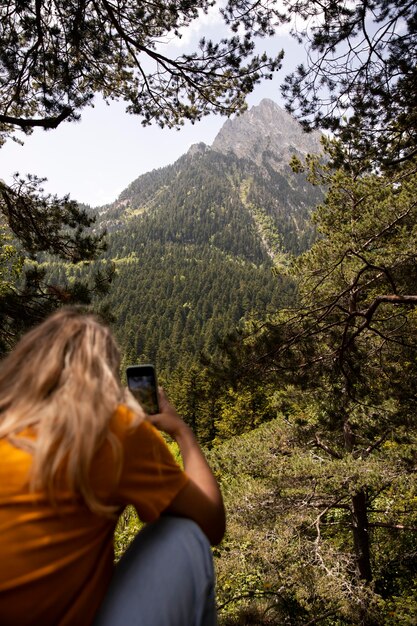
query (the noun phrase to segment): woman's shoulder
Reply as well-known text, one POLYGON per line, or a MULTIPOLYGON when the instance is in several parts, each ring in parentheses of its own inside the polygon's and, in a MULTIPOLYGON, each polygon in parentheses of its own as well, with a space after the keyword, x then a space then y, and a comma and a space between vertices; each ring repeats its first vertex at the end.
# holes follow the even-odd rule
POLYGON ((133 429, 140 427, 144 420, 141 416, 137 416, 126 404, 120 403, 117 407, 110 421, 110 429, 118 435, 124 435, 133 429))
POLYGON ((138 416, 131 408, 124 404, 119 404, 111 419, 110 426, 111 430, 122 439, 129 436, 139 435, 142 437, 159 437, 159 433, 143 414, 138 416))

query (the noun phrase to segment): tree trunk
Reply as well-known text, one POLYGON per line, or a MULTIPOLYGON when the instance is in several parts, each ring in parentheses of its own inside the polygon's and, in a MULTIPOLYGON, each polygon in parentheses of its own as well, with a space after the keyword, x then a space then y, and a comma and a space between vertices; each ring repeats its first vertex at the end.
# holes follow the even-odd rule
POLYGON ((368 582, 372 582, 372 572, 370 560, 370 552, 369 529, 367 513, 367 498, 365 490, 363 489, 351 497, 352 509, 351 508, 353 527, 354 547, 357 567, 360 578, 368 582))

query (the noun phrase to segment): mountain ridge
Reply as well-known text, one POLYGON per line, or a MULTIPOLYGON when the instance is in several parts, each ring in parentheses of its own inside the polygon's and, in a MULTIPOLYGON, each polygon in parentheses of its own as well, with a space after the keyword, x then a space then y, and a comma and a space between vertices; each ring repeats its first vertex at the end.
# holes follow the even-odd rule
POLYGON ((211 146, 202 142, 197 142, 191 145, 189 149, 173 163, 163 167, 154 169, 141 175, 130 183, 119 195, 115 201, 102 207, 98 207, 93 210, 105 212, 117 204, 126 203, 143 181, 143 186, 147 187, 147 180, 151 180, 153 184, 164 176, 167 171, 186 157, 199 157, 205 155, 211 151, 225 155, 233 155, 239 159, 248 160, 261 168, 264 175, 270 168, 278 172, 289 171, 289 161, 293 155, 304 156, 308 153, 317 153, 321 152, 320 140, 322 136, 318 131, 305 132, 299 122, 272 100, 265 98, 259 104, 252 107, 241 115, 226 121, 216 136, 211 146))
POLYGON ((210 147, 200 142, 191 146, 188 153, 192 154, 203 153, 209 149, 225 154, 232 153, 239 158, 249 159, 261 168, 265 163, 265 152, 269 157, 268 163, 278 171, 287 167, 292 155, 304 156, 308 153, 321 153, 321 134, 318 130, 306 133, 298 121, 271 99, 264 98, 258 105, 252 107, 242 115, 226 120, 210 147))
MULTIPOLYGON (((321 194, 306 182, 305 176, 292 172, 288 162, 293 154, 301 156, 311 149, 320 150, 320 134, 316 133, 307 139, 299 123, 272 101, 265 98, 262 102, 234 120, 227 120, 217 135, 211 147, 201 142, 192 145, 189 150, 172 164, 141 175, 123 190, 115 202, 103 208, 99 213, 100 226, 106 227, 109 232, 132 225, 132 220, 141 219, 145 215, 165 214, 165 220, 172 221, 171 211, 183 212, 191 199, 198 195, 195 206, 201 206, 203 213, 212 204, 214 196, 221 205, 234 195, 241 206, 242 214, 249 211, 254 225, 270 258, 274 258, 263 232, 259 227, 259 213, 263 214, 262 222, 269 221, 269 226, 282 232, 281 247, 284 251, 298 254, 310 246, 312 227, 310 220, 311 210, 320 198, 321 194), (177 195, 182 194, 182 206, 178 206, 177 195), (220 199, 218 186, 225 192, 220 199), (200 181, 198 190, 194 188, 196 180, 200 181), (241 188, 242 184, 245 189, 244 203, 241 188), (310 233, 305 240, 305 231, 310 233)), ((194 233, 190 232, 186 240, 192 239, 194 233)), ((196 217, 200 214, 196 208, 196 217)))
POLYGON ((139 176, 122 192, 114 203, 97 212, 97 228, 106 227, 109 234, 105 260, 112 260, 117 270, 110 293, 105 302, 117 321, 116 331, 126 362, 148 361, 156 364, 161 375, 168 380, 174 372, 197 363, 201 352, 216 355, 219 340, 254 316, 260 318, 294 302, 294 287, 284 270, 292 256, 307 250, 315 239, 314 225, 311 220, 311 211, 321 199, 321 192, 307 182, 304 174, 294 173, 286 162, 282 150, 301 154, 306 145, 297 141, 299 127, 284 141, 267 144, 270 127, 271 138, 277 137, 276 127, 279 119, 282 133, 287 113, 280 111, 275 117, 276 107, 267 102, 226 125, 226 139, 221 135, 216 144, 222 150, 215 150, 200 142, 170 165, 139 176), (230 130, 237 126, 243 131, 235 135, 235 145, 247 145, 246 155, 239 156, 231 149, 230 130), (259 142, 251 153, 252 135, 246 129, 263 128, 264 150, 259 142))

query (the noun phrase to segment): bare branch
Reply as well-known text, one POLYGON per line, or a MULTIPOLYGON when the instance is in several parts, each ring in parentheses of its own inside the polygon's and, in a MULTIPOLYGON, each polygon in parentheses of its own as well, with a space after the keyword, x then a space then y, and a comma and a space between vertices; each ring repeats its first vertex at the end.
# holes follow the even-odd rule
POLYGON ((66 107, 64 107, 61 113, 56 116, 36 119, 26 118, 17 118, 12 116, 0 114, 0 123, 8 124, 18 126, 24 128, 41 127, 47 129, 54 129, 58 127, 60 123, 69 117, 74 113, 73 109, 66 107))

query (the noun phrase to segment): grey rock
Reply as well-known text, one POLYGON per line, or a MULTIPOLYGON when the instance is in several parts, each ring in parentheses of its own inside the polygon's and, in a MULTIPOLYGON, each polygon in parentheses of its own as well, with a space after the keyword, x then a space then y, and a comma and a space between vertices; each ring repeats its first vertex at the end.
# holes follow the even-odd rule
POLYGON ((287 167, 292 155, 302 156, 308 153, 316 154, 321 152, 321 146, 320 142, 321 134, 317 130, 307 134, 297 120, 270 99, 263 99, 258 106, 253 107, 241 115, 226 121, 213 142, 212 149, 223 154, 232 153, 239 158, 249 159, 261 167, 268 164, 278 171, 287 167))
POLYGON ((209 150, 211 149, 208 145, 203 142, 199 142, 191 145, 187 153, 188 155, 193 156, 199 154, 203 154, 209 150))

